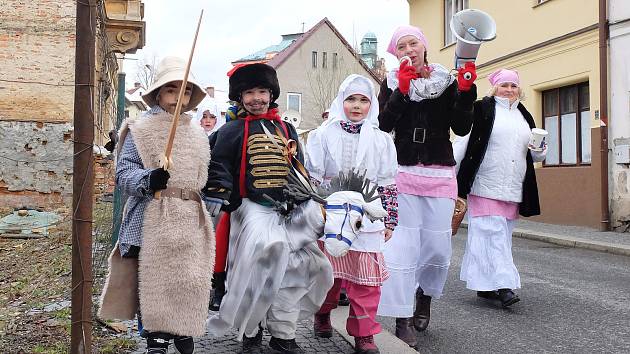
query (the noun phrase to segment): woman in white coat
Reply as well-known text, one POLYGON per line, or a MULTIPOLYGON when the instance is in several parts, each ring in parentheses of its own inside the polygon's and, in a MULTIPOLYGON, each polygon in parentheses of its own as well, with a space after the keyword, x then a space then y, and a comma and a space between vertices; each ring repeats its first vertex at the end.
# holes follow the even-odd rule
POLYGON ((520 277, 512 257, 512 231, 519 214, 526 217, 540 214, 537 185, 533 163, 544 160, 546 153, 546 145, 539 151, 529 145, 531 129, 535 128, 534 120, 521 102, 523 97, 518 72, 501 68, 488 77, 492 87, 490 94, 474 104, 473 128, 467 140, 462 140, 461 146, 465 148, 457 176, 459 196, 468 200, 468 236, 465 254, 462 263, 460 279, 465 281, 468 289, 476 290, 479 297, 500 300, 504 308, 512 305, 521 299, 512 291, 521 287, 520 277))

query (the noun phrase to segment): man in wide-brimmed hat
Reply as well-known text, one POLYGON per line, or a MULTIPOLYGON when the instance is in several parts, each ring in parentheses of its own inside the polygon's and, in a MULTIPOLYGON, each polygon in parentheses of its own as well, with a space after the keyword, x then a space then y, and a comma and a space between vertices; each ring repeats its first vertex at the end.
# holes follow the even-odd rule
MULTIPOLYGON (((160 166, 160 159, 165 149, 185 72, 186 62, 178 57, 166 57, 160 62, 155 81, 143 96, 144 101, 152 108, 139 119, 125 121, 121 128, 117 154, 116 183, 128 196, 118 241, 110 257, 110 272, 101 298, 100 317, 107 319, 133 319, 136 313, 141 313, 147 341, 147 354, 166 353, 172 339, 179 353, 192 353, 194 348, 193 336, 204 335, 210 289, 208 280, 211 275, 214 258, 214 234, 211 221, 199 193, 206 183, 210 154, 207 136, 199 124, 186 114, 180 115, 171 155, 172 163, 167 171, 160 166), (161 200, 153 198, 156 191, 161 191, 161 200)), ((189 111, 200 103, 206 94, 190 73, 182 100, 182 112, 189 111)))
POLYGON ((267 64, 252 64, 236 68, 231 74, 229 81, 229 99, 237 103, 235 110, 236 119, 228 122, 210 137, 212 161, 226 166, 227 172, 210 171, 205 194, 214 202, 213 215, 220 208, 231 213, 227 273, 227 292, 222 300, 218 314, 210 318, 208 328, 211 334, 220 335, 231 327, 239 329, 239 338, 243 338, 243 353, 262 353, 262 322, 272 335, 269 346, 283 353, 303 353, 295 340, 298 317, 311 316, 319 309, 333 281, 331 265, 315 243, 319 235, 313 226, 322 216, 319 205, 312 201, 299 201, 288 196, 283 189, 287 182, 290 171, 303 162, 295 128, 289 123, 282 121, 275 103, 281 92, 275 70, 267 64), (297 150, 291 151, 293 145, 297 150))

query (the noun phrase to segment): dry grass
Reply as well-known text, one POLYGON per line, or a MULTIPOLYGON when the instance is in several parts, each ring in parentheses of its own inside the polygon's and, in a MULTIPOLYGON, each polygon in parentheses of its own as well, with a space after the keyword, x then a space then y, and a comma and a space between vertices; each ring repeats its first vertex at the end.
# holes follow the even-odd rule
MULTIPOLYGON (((72 244, 71 222, 69 216, 65 215, 63 221, 53 230, 48 238, 34 239, 0 239, 0 319, 0 353, 67 353, 70 341, 70 307, 47 312, 41 311, 45 306, 70 300, 72 244)), ((114 337, 93 321, 93 352, 104 353, 127 353, 136 347, 135 341, 125 338, 114 337)), ((106 213, 111 212, 111 208, 101 208, 97 206, 94 211, 95 221, 101 216, 103 222, 107 222, 106 213)), ((0 210, 2 216, 8 214, 6 210, 0 210)))

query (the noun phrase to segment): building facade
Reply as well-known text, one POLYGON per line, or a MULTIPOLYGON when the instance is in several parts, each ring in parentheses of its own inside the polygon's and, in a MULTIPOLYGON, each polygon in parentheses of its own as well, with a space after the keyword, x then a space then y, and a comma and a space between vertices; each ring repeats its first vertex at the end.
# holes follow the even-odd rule
MULTIPOLYGON (((479 99, 489 90, 488 75, 501 67, 519 71, 526 99, 523 103, 535 118, 536 124, 549 132, 549 148, 546 161, 538 165, 536 171, 541 201, 542 215, 532 219, 551 223, 588 226, 602 229, 619 226, 620 216, 613 203, 612 220, 608 218, 608 167, 611 154, 607 153, 609 141, 600 129, 609 129, 600 117, 608 117, 607 105, 600 106, 601 85, 599 51, 599 3, 593 0, 526 0, 510 2, 509 6, 503 0, 410 0, 410 22, 424 30, 429 42, 428 60, 453 68, 456 42, 449 28, 451 16, 458 11, 467 8, 479 9, 489 14, 496 21, 497 33, 496 39, 481 46, 477 60, 479 99)), ((611 112, 610 119, 614 123, 624 119, 611 112)), ((626 6, 628 1, 619 1, 626 6)))
POLYGON ((630 2, 623 0, 609 0, 609 21, 610 45, 609 58, 610 68, 609 72, 610 98, 610 134, 609 139, 613 149, 613 157, 611 167, 610 189, 611 218, 614 222, 613 227, 622 231, 628 231, 630 224, 630 159, 625 159, 630 149, 630 61, 628 57, 630 50, 630 2))
MULTIPOLYGON (((74 85, 76 32, 76 1, 66 0, 31 1, 5 0, 0 15, 0 131, 0 205, 16 207, 22 206, 41 207, 63 204, 70 201, 72 192, 74 85)), ((117 72, 115 53, 131 50, 144 43, 144 24, 141 20, 143 7, 139 0, 107 0, 97 2, 98 30, 96 48, 97 53, 95 75, 95 130, 98 145, 104 143, 110 123, 115 120, 116 113, 106 109, 108 102, 115 101, 116 83, 111 81, 111 75, 117 72)))
POLYGON ((285 116, 289 116, 299 123, 298 130, 304 132, 318 127, 322 122, 321 114, 328 108, 337 94, 339 85, 350 74, 360 74, 371 79, 376 87, 380 86, 380 81, 328 19, 324 18, 309 30, 301 34, 283 35, 280 45, 272 46, 234 62, 232 64, 258 62, 265 62, 276 69, 281 89, 281 94, 277 101, 280 111, 285 116))

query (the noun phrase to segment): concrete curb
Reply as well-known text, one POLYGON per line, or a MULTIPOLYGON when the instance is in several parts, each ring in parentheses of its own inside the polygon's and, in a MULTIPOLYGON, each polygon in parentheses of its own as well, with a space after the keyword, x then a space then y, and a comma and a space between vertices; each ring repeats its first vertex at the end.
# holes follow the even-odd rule
MULTIPOLYGON (((375 343, 379 348, 381 354, 403 354, 406 353, 415 354, 419 353, 408 346, 408 345, 386 330, 382 330, 380 334, 374 335, 375 343)), ((354 346, 354 338, 347 333, 346 328, 346 322, 349 312, 349 306, 340 306, 331 312, 331 322, 334 330, 338 332, 347 342, 354 346)))
MULTIPOLYGON (((566 247, 578 248, 591 250, 625 256, 630 256, 630 246, 619 245, 607 242, 593 241, 567 236, 562 236, 555 234, 516 228, 513 231, 513 236, 515 237, 538 241, 554 244, 566 247)), ((468 226, 466 222, 462 222, 461 227, 466 229, 468 226)))

